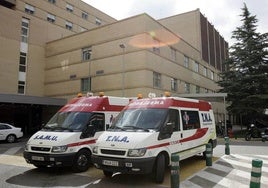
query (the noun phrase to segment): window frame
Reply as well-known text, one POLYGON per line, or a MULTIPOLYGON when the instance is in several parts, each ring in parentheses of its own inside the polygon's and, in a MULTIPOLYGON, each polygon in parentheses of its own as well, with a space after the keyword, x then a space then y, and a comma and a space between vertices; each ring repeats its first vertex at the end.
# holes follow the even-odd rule
POLYGON ((21 41, 25 43, 28 43, 29 29, 29 20, 25 18, 22 18, 21 27, 21 41))
POLYGON ((26 72, 27 68, 27 53, 21 52, 20 51, 20 55, 19 68, 19 72, 26 72))
POLYGON ((184 67, 189 68, 189 66, 190 58, 188 56, 184 55, 184 67))
POLYGON ((35 7, 29 4, 25 3, 25 9, 24 9, 26 13, 33 15, 35 12, 35 7))
POLYGON ((82 61, 87 61, 91 60, 92 52, 92 47, 90 46, 91 47, 82 48, 82 61))
POLYGON ((153 72, 153 87, 156 88, 161 88, 161 74, 157 72, 153 72))
POLYGON ((50 13, 47 13, 47 21, 51 22, 49 23, 54 23, 56 19, 56 16, 50 13))
POLYGON ((66 20, 65 27, 66 29, 71 30, 73 29, 73 23, 69 21, 66 20))
POLYGON ((18 94, 25 94, 25 85, 26 85, 25 81, 18 81, 18 94))
POLYGON ((190 83, 185 82, 184 87, 184 89, 185 93, 189 94, 190 92, 190 83))
POLYGON ((177 91, 178 87, 178 80, 174 78, 171 78, 171 91, 177 91))
POLYGON ((191 110, 186 109, 188 110, 186 110, 184 109, 180 111, 182 123, 182 127, 184 131, 186 130, 190 130, 199 129, 201 126, 199 114, 199 111, 191 110))
POLYGON ((208 71, 207 67, 204 66, 203 69, 203 74, 206 78, 208 75, 208 71))
POLYGON ((72 5, 68 3, 66 5, 66 9, 67 11, 72 13, 74 10, 74 9, 73 5, 72 5))
POLYGON ((52 4, 56 4, 56 0, 48 0, 48 2, 52 4))
POLYGON ((199 73, 199 63, 196 61, 194 61, 194 72, 199 73))
POLYGON ((82 10, 81 16, 83 19, 88 20, 89 14, 87 12, 83 11, 82 10))
POLYGON ((95 20, 95 24, 99 26, 103 23, 102 22, 100 18, 96 17, 95 20))
POLYGON ((81 78, 81 91, 83 92, 87 92, 91 91, 91 77, 86 77, 88 78, 81 78))

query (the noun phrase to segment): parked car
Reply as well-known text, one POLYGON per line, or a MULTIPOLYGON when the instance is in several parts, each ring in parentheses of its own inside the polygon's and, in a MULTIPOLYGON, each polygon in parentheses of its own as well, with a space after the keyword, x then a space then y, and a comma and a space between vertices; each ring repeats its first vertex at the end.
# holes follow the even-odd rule
POLYGON ((23 137, 23 133, 21 129, 22 128, 18 128, 6 123, 0 123, 0 140, 5 140, 9 143, 13 143, 14 142, 18 139, 22 137, 23 137))

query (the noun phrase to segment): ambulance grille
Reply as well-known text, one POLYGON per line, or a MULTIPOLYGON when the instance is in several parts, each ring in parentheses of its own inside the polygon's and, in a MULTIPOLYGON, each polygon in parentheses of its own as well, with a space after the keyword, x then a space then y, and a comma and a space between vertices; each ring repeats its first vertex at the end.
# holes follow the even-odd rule
POLYGON ((101 153, 103 154, 116 155, 121 155, 121 156, 125 155, 126 152, 121 150, 113 150, 101 149, 101 153))
POLYGON ((33 151, 37 151, 48 152, 50 151, 50 148, 44 147, 31 147, 32 152, 33 151))

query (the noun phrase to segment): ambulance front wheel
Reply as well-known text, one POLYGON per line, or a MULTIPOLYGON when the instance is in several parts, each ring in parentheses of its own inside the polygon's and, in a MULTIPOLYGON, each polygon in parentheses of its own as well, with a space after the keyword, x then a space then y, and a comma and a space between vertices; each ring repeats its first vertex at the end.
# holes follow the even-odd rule
POLYGON ((166 162, 164 154, 160 154, 156 159, 155 164, 153 171, 154 179, 156 183, 162 183, 164 179, 165 173, 166 162))
POLYGON ((88 170, 89 167, 91 162, 91 152, 88 150, 84 149, 80 151, 79 151, 76 156, 74 160, 73 166, 72 167, 75 172, 83 172, 87 170, 88 170))

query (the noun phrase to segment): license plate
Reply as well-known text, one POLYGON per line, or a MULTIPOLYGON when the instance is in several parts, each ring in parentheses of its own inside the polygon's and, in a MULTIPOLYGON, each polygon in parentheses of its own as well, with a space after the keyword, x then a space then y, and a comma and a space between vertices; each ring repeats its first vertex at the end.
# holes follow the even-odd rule
POLYGON ((118 161, 117 161, 103 160, 102 163, 103 165, 112 166, 119 166, 119 165, 118 161))
POLYGON ((44 157, 36 156, 32 156, 32 160, 40 161, 44 161, 44 157))

